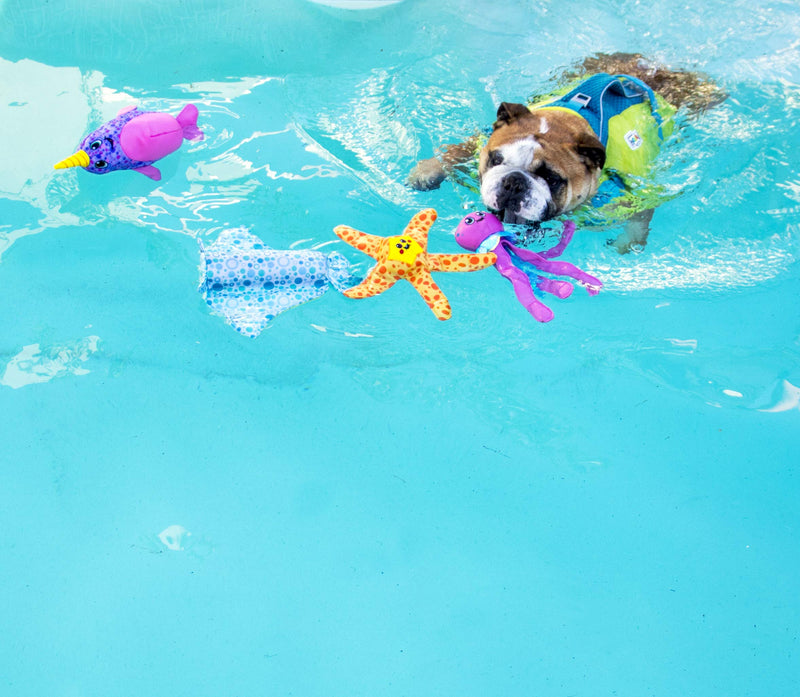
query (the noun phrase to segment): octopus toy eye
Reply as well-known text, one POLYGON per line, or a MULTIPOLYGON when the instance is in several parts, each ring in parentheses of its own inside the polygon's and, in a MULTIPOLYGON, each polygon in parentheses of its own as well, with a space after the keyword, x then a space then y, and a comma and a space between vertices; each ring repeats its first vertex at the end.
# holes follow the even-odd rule
POLYGON ((475 215, 477 222, 479 222, 485 219, 485 212, 481 211, 477 212, 475 215))
POLYGON ((107 163, 106 161, 101 159, 102 160, 98 160, 95 164, 96 169, 103 169, 107 167, 107 163))
POLYGON ((470 215, 463 220, 463 223, 466 225, 472 225, 475 221, 470 215))
POLYGON ((91 150, 97 150, 101 145, 101 141, 99 140, 95 140, 97 141, 93 141, 90 145, 91 150))

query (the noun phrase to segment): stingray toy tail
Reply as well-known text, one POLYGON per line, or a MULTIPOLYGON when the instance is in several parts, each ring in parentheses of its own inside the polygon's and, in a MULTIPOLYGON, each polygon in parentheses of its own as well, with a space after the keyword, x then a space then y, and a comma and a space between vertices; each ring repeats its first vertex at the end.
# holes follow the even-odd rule
POLYGON ((345 257, 340 252, 332 252, 327 257, 327 275, 330 282, 340 293, 360 283, 363 279, 351 274, 349 263, 345 257))
POLYGON ((198 111, 196 106, 192 104, 188 104, 182 110, 176 118, 178 124, 182 127, 183 137, 188 140, 198 140, 204 138, 204 133, 197 127, 198 111))

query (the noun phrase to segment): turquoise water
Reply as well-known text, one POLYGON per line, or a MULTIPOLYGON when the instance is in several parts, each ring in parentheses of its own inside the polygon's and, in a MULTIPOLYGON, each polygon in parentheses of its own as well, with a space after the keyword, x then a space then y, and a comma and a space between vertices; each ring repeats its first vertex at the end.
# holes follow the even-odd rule
POLYGON ((399 696, 794 696, 800 683, 798 497, 800 402, 800 172, 800 10, 791 2, 650 3, 407 1, 378 11, 343 13, 303 1, 85 2, 0 0, 0 628, 0 695, 72 697, 399 696), (430 235, 431 251, 458 252, 451 233, 476 195, 451 183, 424 195, 403 187, 408 169, 434 147, 489 123, 499 100, 522 99, 576 60, 597 51, 635 51, 710 75, 731 94, 723 105, 685 126, 664 154, 655 177, 678 195, 656 211, 647 248, 624 258, 605 245, 616 230, 580 230, 564 257, 605 280, 602 293, 548 301, 557 316, 548 326, 533 322, 495 271, 437 277, 454 307, 451 321, 438 322, 410 287, 399 285, 377 298, 353 302, 334 292, 282 315, 255 341, 240 335, 208 311, 197 289, 199 249, 227 227, 245 225, 272 247, 338 249, 365 272, 369 263, 331 233, 339 223, 382 235, 398 234, 417 210, 433 205, 440 216, 430 235), (197 103, 206 139, 162 160, 160 184, 134 173, 53 172, 53 163, 71 154, 83 135, 130 103, 175 114, 186 101, 197 103))

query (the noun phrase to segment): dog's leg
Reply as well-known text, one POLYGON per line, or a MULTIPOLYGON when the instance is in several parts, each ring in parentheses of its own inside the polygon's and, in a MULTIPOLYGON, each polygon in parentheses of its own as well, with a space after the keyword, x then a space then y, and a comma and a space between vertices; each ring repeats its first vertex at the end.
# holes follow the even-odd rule
POLYGON ((654 213, 653 209, 636 212, 626 223, 624 231, 615 239, 609 240, 608 244, 621 254, 625 254, 635 250, 642 250, 646 244, 649 233, 649 225, 654 213))
POLYGON ((407 182, 408 186, 417 190, 426 191, 438 188, 444 180, 456 167, 469 161, 475 157, 478 141, 478 136, 473 136, 463 143, 445 145, 440 150, 440 157, 429 158, 419 161, 409 175, 407 182))
POLYGON ((447 174, 442 164, 439 159, 434 157, 419 161, 410 173, 407 180, 408 186, 419 191, 426 191, 437 189, 446 178, 447 174))

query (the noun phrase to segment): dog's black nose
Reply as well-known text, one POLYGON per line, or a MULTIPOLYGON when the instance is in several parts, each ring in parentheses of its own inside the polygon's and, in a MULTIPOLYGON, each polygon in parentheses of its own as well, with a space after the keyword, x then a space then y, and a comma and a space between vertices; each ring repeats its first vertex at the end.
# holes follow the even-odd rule
POLYGON ((505 176, 502 181, 502 188, 510 193, 522 193, 527 187, 527 181, 526 177, 522 172, 514 171, 505 176))
POLYGON ((528 182, 526 176, 520 172, 511 172, 503 178, 500 184, 500 191, 498 192, 497 203, 498 208, 502 210, 504 209, 517 210, 525 196, 528 188, 528 182))

